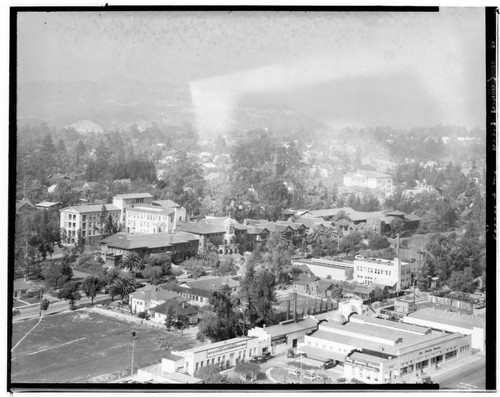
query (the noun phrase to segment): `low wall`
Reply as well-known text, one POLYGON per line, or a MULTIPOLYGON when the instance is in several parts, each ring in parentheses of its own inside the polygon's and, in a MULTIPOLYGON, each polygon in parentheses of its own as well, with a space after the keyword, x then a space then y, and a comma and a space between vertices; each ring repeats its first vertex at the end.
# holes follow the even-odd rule
POLYGON ((98 307, 94 306, 95 307, 89 308, 89 310, 105 316, 111 317, 125 321, 134 324, 143 325, 159 329, 166 330, 166 326, 163 324, 157 323, 153 321, 149 320, 142 319, 131 315, 122 313, 115 310, 98 307))

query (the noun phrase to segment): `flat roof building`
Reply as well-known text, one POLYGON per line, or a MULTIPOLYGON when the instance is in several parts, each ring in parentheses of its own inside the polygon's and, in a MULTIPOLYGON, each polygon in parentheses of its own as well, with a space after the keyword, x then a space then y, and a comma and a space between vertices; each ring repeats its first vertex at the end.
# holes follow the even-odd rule
POLYGON ((303 342, 305 334, 317 329, 318 320, 311 318, 307 318, 305 319, 296 321, 292 320, 284 321, 277 325, 266 327, 254 327, 248 331, 248 336, 253 336, 259 338, 262 351, 263 352, 271 351, 272 354, 280 353, 290 347, 294 348, 298 346, 298 343, 303 342))
POLYGON ((467 335, 434 330, 430 328, 418 326, 355 314, 351 314, 347 320, 340 315, 338 320, 333 319, 320 323, 317 331, 305 336, 303 344, 299 345, 299 350, 314 348, 314 353, 325 359, 333 359, 344 366, 344 374, 347 379, 355 378, 367 383, 380 383, 401 382, 417 372, 421 373, 430 366, 444 364, 448 361, 471 354, 471 337, 467 335))
POLYGON ((183 360, 176 359, 175 364, 178 368, 182 366, 182 372, 194 376, 197 370, 205 366, 214 365, 224 369, 228 368, 249 359, 253 356, 261 354, 259 350, 259 339, 255 337, 239 337, 228 340, 195 347, 181 351, 173 351, 172 354, 182 358, 183 360))
POLYGON ((409 324, 413 324, 438 329, 445 330, 449 332, 458 332, 467 335, 471 335, 471 347, 484 352, 485 346, 485 322, 481 317, 461 313, 449 310, 445 310, 433 308, 422 308, 404 317, 402 321, 409 324))

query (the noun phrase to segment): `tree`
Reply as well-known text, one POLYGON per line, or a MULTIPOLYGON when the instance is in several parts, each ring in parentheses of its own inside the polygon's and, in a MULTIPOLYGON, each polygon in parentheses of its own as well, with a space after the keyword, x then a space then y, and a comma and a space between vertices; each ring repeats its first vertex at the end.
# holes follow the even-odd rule
POLYGON ((139 254, 133 251, 129 251, 124 254, 123 255, 120 261, 120 266, 119 264, 120 269, 125 270, 133 274, 144 269, 144 264, 142 259, 139 254))
POLYGON ((388 239, 384 236, 376 235, 370 239, 369 244, 369 248, 373 250, 385 249, 386 248, 390 247, 390 243, 388 239))
POLYGON ((124 302, 124 297, 131 293, 135 290, 135 283, 133 278, 128 275, 119 274, 114 280, 109 289, 109 293, 112 297, 118 295, 121 297, 122 304, 124 302))
POLYGON ((469 293, 473 293, 476 288, 474 282, 474 278, 472 268, 468 267, 462 271, 456 271, 452 272, 448 282, 449 288, 455 291, 469 293))
POLYGON ((432 275, 430 272, 430 268, 427 262, 425 262, 420 268, 417 272, 415 276, 415 282, 416 286, 419 290, 424 292, 428 290, 430 287, 430 279, 432 275))
POLYGON ((199 326, 199 332, 213 341, 213 342, 230 339, 240 335, 237 325, 237 320, 240 314, 234 306, 230 294, 229 288, 214 292, 213 293, 210 299, 210 304, 214 312, 204 316, 199 326))
POLYGON ((66 282, 70 280, 73 274, 71 267, 66 263, 51 263, 46 266, 42 272, 42 275, 45 281, 46 287, 55 289, 61 288, 66 282))
POLYGON ((143 277, 147 279, 150 284, 156 285, 161 281, 164 273, 161 266, 148 266, 150 265, 146 266, 142 272, 143 277))
POLYGON ((275 278, 275 283, 279 283, 285 281, 283 276, 287 275, 291 265, 291 258, 288 241, 285 238, 279 231, 275 231, 270 234, 266 244, 267 253, 264 256, 266 266, 275 278))
POLYGON ((275 290, 275 277, 268 270, 264 269, 255 272, 253 266, 249 266, 241 284, 240 293, 242 301, 246 303, 246 307, 248 311, 248 319, 252 325, 259 325, 263 324, 272 325, 276 322, 276 316, 273 307, 276 301, 275 290))
POLYGON ((103 285, 103 281, 100 277, 94 276, 88 276, 83 280, 82 285, 82 289, 86 295, 87 297, 91 298, 91 305, 93 306, 94 299, 97 294, 101 289, 103 285))
POLYGON ((391 234, 394 238, 398 233, 402 233, 405 229, 405 221, 398 217, 394 217, 394 218, 395 219, 391 220, 390 225, 391 234))
POLYGON ((362 246, 362 242, 363 238, 360 232, 354 231, 341 238, 339 245, 340 251, 346 253, 346 254, 353 253, 357 252, 362 246))
POLYGON ((64 299, 69 301, 70 306, 71 310, 75 308, 75 301, 81 299, 81 295, 79 291, 79 287, 78 283, 73 281, 69 281, 68 283, 67 281, 57 295, 58 299, 64 299))
POLYGON ((202 379, 204 384, 226 384, 230 383, 228 376, 220 373, 220 369, 214 365, 208 365, 198 369, 195 373, 195 377, 202 379))
POLYGON ((243 363, 238 363, 234 369, 234 372, 240 375, 240 379, 242 376, 246 382, 247 377, 251 377, 250 378, 251 381, 255 381, 257 379, 257 375, 261 372, 261 366, 256 363, 251 362, 247 362, 243 363))

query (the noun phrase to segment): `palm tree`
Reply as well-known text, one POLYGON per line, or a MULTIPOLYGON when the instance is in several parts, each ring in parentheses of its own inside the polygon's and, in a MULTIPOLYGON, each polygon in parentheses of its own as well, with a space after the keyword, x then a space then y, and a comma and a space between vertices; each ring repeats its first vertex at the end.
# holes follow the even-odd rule
POLYGON ((125 270, 131 272, 134 276, 137 271, 143 270, 145 266, 142 259, 138 253, 132 251, 124 254, 120 261, 120 269, 125 270))
POLYGON ((109 293, 112 297, 116 295, 120 295, 122 303, 124 303, 124 297, 129 294, 135 291, 135 282, 133 278, 128 275, 120 275, 115 278, 112 284, 109 289, 109 293))

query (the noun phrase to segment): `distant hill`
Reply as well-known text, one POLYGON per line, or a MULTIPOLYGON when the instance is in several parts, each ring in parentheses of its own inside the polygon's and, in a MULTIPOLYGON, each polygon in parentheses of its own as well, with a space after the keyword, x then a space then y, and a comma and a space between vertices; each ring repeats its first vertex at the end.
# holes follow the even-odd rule
MULTIPOLYGON (((50 126, 61 128, 72 125, 76 130, 97 132, 128 128, 131 123, 149 125, 153 123, 175 125, 185 122, 195 125, 196 115, 192 103, 189 85, 165 82, 140 82, 117 76, 91 81, 53 82, 25 82, 19 84, 18 95, 18 119, 20 123, 35 125, 39 122, 45 122, 50 126)), ((264 93, 243 95, 238 103, 234 104, 230 129, 250 129, 267 127, 278 129, 315 126, 319 123, 311 117, 284 104, 282 99, 264 93)), ((206 131, 199 131, 202 136, 206 131)))

